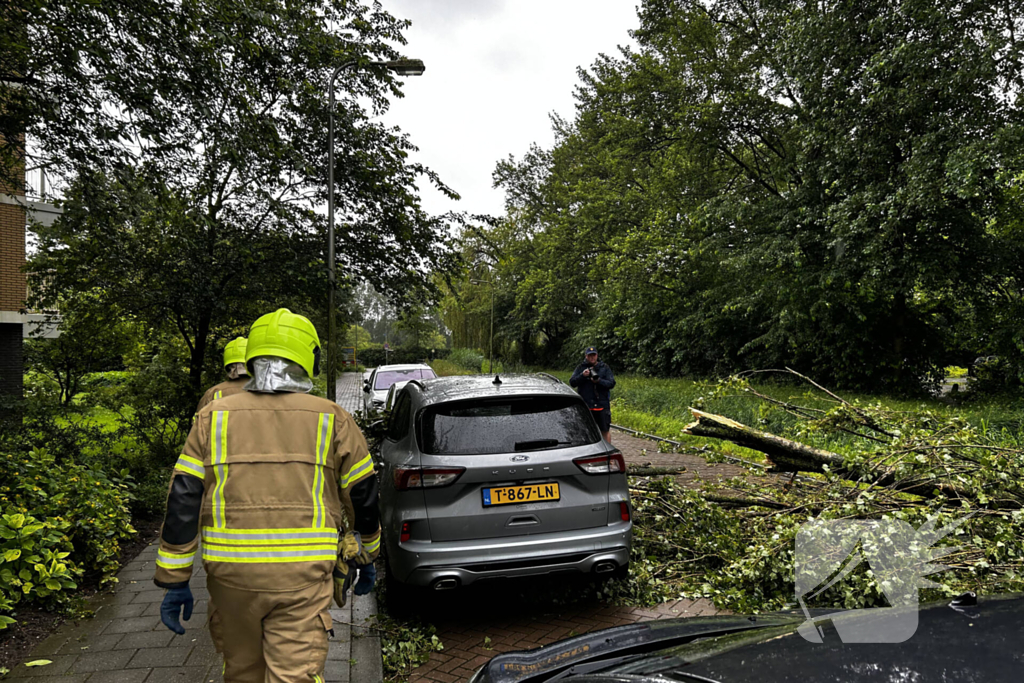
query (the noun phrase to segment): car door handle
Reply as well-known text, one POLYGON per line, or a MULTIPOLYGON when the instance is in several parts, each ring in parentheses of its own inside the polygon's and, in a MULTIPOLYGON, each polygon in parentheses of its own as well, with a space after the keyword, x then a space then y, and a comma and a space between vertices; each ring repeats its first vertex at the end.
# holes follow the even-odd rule
POLYGON ((525 516, 519 516, 511 517, 506 524, 507 527, 531 525, 540 523, 540 520, 534 515, 527 515, 525 516))

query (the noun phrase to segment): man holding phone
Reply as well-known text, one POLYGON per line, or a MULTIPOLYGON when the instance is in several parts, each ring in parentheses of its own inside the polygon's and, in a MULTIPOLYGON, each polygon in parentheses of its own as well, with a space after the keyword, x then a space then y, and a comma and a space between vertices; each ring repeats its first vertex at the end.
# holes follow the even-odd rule
POLYGON ((583 398, 595 419, 604 439, 610 443, 610 428, 611 424, 610 409, 610 390, 616 385, 612 370, 606 363, 599 361, 597 349, 590 345, 584 352, 584 361, 577 366, 570 379, 570 386, 577 389, 579 395, 583 398))

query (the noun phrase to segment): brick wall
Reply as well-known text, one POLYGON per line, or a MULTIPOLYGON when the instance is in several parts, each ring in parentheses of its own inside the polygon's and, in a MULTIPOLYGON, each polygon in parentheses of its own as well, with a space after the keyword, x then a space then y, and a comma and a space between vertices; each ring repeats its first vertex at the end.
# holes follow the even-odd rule
MULTIPOLYGON (((22 269, 25 263, 25 239, 26 217, 24 208, 18 205, 0 202, 0 311, 19 312, 23 307, 26 294, 26 278, 22 269)), ((22 324, 0 323, 0 393, 22 398, 23 386, 23 353, 22 324)), ((24 196, 24 172, 22 171, 18 186, 12 193, 9 188, 0 185, 0 193, 24 196)), ((4 143, 0 137, 0 145, 4 143)))
POLYGON ((21 398, 23 389, 23 349, 22 328, 21 324, 0 323, 0 395, 6 395, 21 398))
MULTIPOLYGON (((22 269, 25 263, 25 237, 26 217, 24 209, 20 206, 0 202, 0 311, 18 311, 23 307, 26 293, 26 279, 22 269)), ((23 190, 19 188, 15 193, 23 196, 23 190)), ((0 192, 6 192, 7 188, 0 187, 0 192)))

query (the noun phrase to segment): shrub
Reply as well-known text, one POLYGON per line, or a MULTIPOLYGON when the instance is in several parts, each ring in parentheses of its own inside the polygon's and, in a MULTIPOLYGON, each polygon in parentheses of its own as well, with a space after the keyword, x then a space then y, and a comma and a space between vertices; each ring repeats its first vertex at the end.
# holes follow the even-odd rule
MULTIPOLYGON (((68 534, 72 525, 65 520, 49 518, 42 521, 22 513, 5 513, 0 516, 0 611, 8 611, 21 601, 35 602, 52 608, 69 600, 69 592, 77 588, 75 579, 82 571, 68 560, 73 550, 68 534)), ((0 615, 0 630, 15 620, 0 615)), ((17 508, 11 504, 6 510, 12 510, 17 508)))
POLYGON ((472 349, 461 348, 454 349, 448 354, 447 361, 461 368, 472 371, 476 373, 480 372, 482 365, 486 360, 483 355, 472 349))
POLYGON ((61 530, 70 543, 71 562, 102 586, 115 580, 121 541, 131 537, 135 532, 130 523, 129 504, 131 497, 127 472, 117 477, 67 459, 59 464, 46 449, 37 448, 28 453, 0 453, 0 506, 10 514, 22 514, 39 519, 55 520, 54 524, 67 524, 61 530))

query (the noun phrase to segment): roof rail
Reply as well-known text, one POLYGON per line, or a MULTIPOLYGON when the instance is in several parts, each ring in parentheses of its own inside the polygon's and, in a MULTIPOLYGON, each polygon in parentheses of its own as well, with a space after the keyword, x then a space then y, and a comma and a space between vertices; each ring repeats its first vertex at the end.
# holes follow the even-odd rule
POLYGON ((565 384, 560 379, 554 376, 549 373, 543 372, 538 372, 537 375, 543 377, 545 377, 554 381, 561 384, 565 384))

